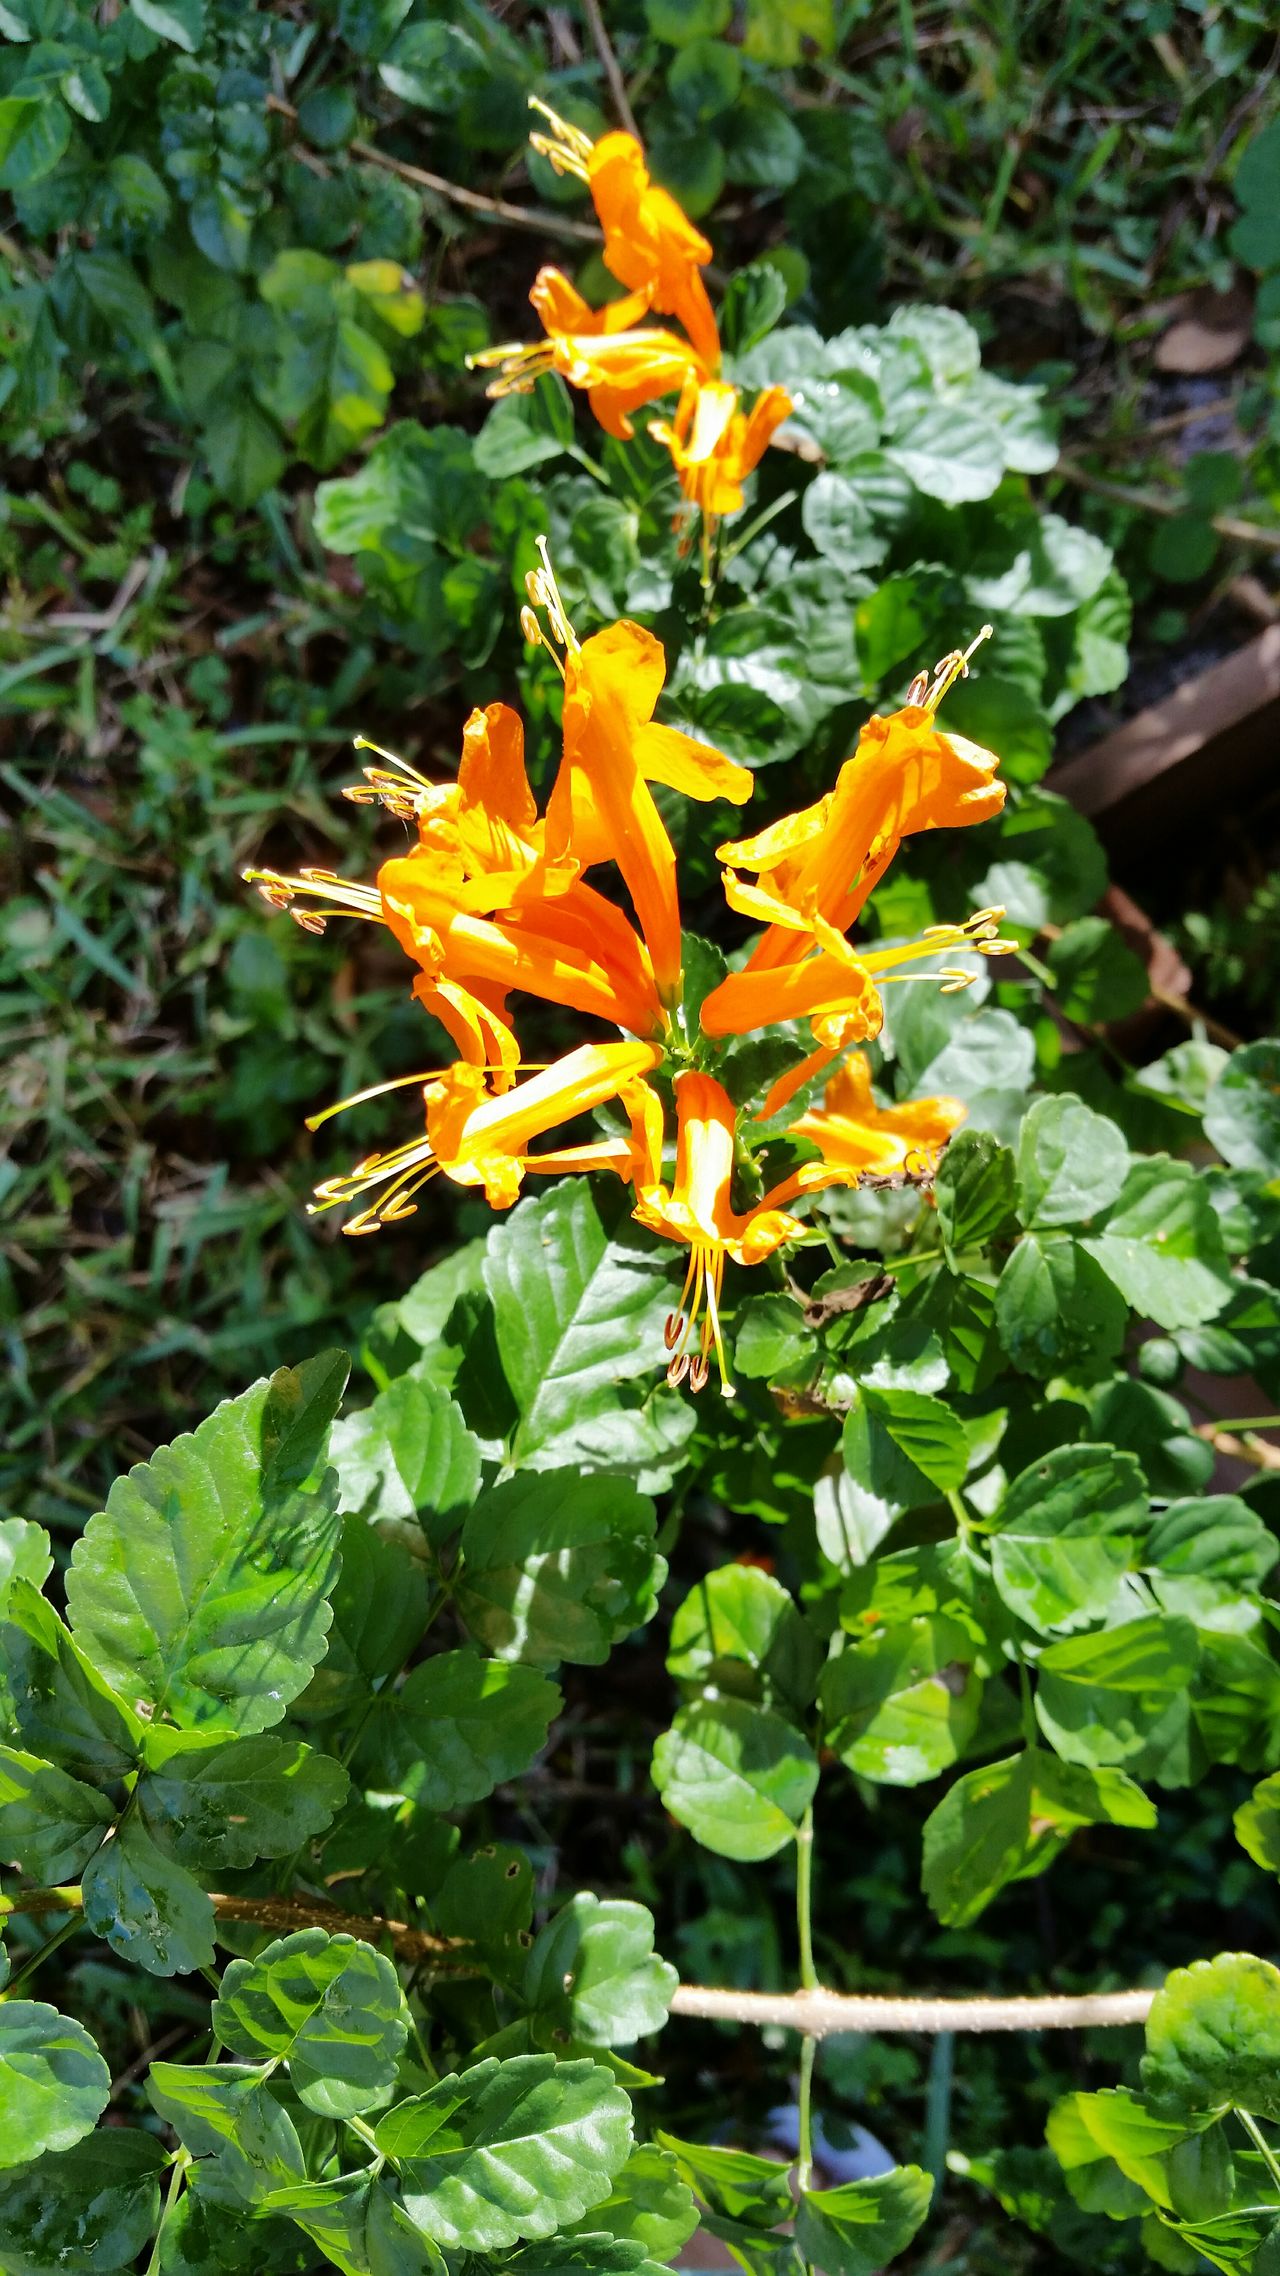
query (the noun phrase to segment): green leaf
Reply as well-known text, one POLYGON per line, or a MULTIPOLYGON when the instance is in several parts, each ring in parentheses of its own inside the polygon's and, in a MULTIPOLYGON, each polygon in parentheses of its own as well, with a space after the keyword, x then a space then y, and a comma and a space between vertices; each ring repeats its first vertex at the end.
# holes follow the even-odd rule
POLYGON ((141 2129, 121 2126, 90 2134, 68 2149, 50 2153, 7 2178, 0 2199, 0 2257, 7 2276, 49 2276, 52 2271, 88 2269, 107 2275, 130 2265, 152 2237, 160 2212, 160 2176, 171 2161, 162 2144, 141 2129))
POLYGON ((474 462, 480 472, 494 480, 504 480, 561 455, 574 442, 574 422, 571 402, 565 384, 555 373, 544 373, 529 392, 511 395, 495 403, 474 441, 474 462))
POLYGON ((927 2217, 934 2187, 930 2176, 917 2166, 902 2166, 884 2174, 821 2191, 801 2190, 796 2219, 796 2240, 807 2263, 822 2268, 830 2276, 873 2276, 908 2245, 927 2217))
POLYGON ((1197 1491, 1207 1483, 1213 1471, 1213 1448, 1193 1430, 1187 1410, 1173 1396, 1150 1383, 1120 1374, 1091 1393, 1089 1409, 1091 1436, 1129 1448, 1141 1463, 1153 1494, 1161 1497, 1197 1491))
POLYGON ((1149 565, 1157 576, 1175 584, 1199 582, 1211 569, 1218 550, 1218 536, 1210 521, 1195 511, 1173 515, 1152 529, 1147 551, 1149 565))
POLYGON ((1169 2151, 1186 2138, 1186 2120, 1166 2121, 1155 2116, 1138 2096, 1126 2089, 1109 2089, 1096 2093, 1068 2094, 1053 2107, 1046 2129, 1047 2140, 1062 2167, 1073 2199, 1084 2211, 1121 2219, 1147 2210, 1149 2201, 1172 2210, 1165 2160, 1169 2151))
POLYGON ((467 1517, 462 1536, 462 1577, 455 1602, 472 1636, 497 1656, 552 1668, 562 1662, 603 1665, 613 1644, 652 1618, 667 1565, 654 1552, 656 1518, 653 1503, 625 1480, 554 1470, 506 1479, 485 1493, 467 1517))
POLYGON ((1095 1634, 1073 1637, 1049 1645, 1040 1655, 1035 1705, 1038 1719, 1052 1745, 1066 1761, 1094 1768, 1124 1765, 1137 1776, 1149 1775, 1166 1782, 1185 1734, 1189 1712, 1188 1690, 1197 1670, 1196 1634, 1189 1621, 1149 1614, 1095 1634))
POLYGON ((4 1612, 13 1579, 24 1579, 39 1593, 52 1568, 52 1559, 49 1537, 44 1528, 30 1521, 15 1517, 0 1520, 0 1615, 4 1612))
POLYGON ((127 1816, 114 1835, 88 1862, 82 1880, 85 1924, 105 1940, 118 1955, 159 1976, 187 1973, 212 1965, 214 1953, 214 1910, 208 1894, 187 1869, 168 1855, 153 1841, 138 1817, 127 1816))
POLYGON ((592 2230, 641 2244, 651 2260, 668 2264, 698 2227, 699 2214, 691 2191, 681 2175, 673 2152, 651 2143, 637 2144, 614 2182, 610 2196, 586 2215, 592 2230))
POLYGON ((995 1311, 1001 1342, 1015 1366, 1042 1379, 1079 1368, 1095 1371, 1122 1349, 1127 1322, 1125 1301, 1086 1246, 1065 1236, 1027 1232, 1017 1244, 1004 1267, 996 1289, 995 1311))
POLYGON ((658 2130, 654 2141, 672 2156, 682 2177, 716 2216, 758 2230, 769 2230, 791 2220, 794 2209, 789 2183, 789 2166, 737 2150, 690 2142, 658 2130))
POLYGON ((1103 1619, 1119 1576, 1133 1560, 1137 1540, 1148 1522, 1147 1484, 1135 1457, 1106 1446, 1069 1445, 1056 1448, 1015 1477, 992 1523, 991 1560, 997 1588, 1005 1604, 1040 1635, 1066 1630, 1103 1619))
POLYGON ((773 1855, 791 1841, 817 1786, 818 1764, 808 1743, 779 1715, 741 1700, 729 1698, 682 1707, 669 1730, 654 1745, 653 1778, 665 1807, 706 1849, 742 1861, 757 1861, 773 1855))
POLYGON ((988 498, 997 489, 1004 471, 1004 456, 997 429, 987 420, 953 403, 921 407, 913 402, 909 415, 886 447, 886 455, 925 496, 950 506, 988 498))
POLYGON ((560 1692, 548 1678, 530 1667, 483 1659, 471 1650, 455 1650, 432 1657, 414 1669, 396 1694, 380 1701, 363 1751, 372 1778, 435 1810, 453 1810, 484 1798, 501 1782, 526 1770, 544 1745, 548 1726, 560 1707, 560 1692))
POLYGON ((144 1737, 146 1767, 137 1785, 137 1805, 149 1827, 181 1862, 198 1867, 243 1869, 260 1857, 289 1856, 327 1826, 347 1795, 349 1778, 340 1764, 294 1740, 265 1734, 227 1741, 211 1733, 189 1734, 154 1725, 144 1737))
POLYGON ((969 1458, 968 1442, 962 1422, 941 1400, 927 1393, 903 1387, 876 1387, 865 1383, 861 1396, 870 1413, 880 1422, 901 1453, 942 1493, 959 1488, 967 1473, 969 1458))
POLYGON ((294 2122, 270 2090, 261 2067, 224 2063, 206 2066, 183 2066, 161 2061, 152 2063, 146 2081, 146 2093, 158 2115, 175 2130, 181 2142, 196 2158, 216 2157, 219 2184, 237 2201, 249 2206, 269 2191, 306 2178, 303 2154, 294 2122))
POLYGON ((1105 1822, 1149 1830, 1156 1823, 1156 1811, 1140 1788, 1122 1773, 1112 1770, 1087 1770, 1035 1749, 969 1773, 957 1780, 932 1813, 924 1828, 922 1886, 935 1915, 947 1926, 964 1926, 975 1919, 1010 1880, 1038 1875, 1050 1865, 1078 1826, 1105 1822))
POLYGON ((1042 1228, 1086 1223, 1118 1199, 1130 1166, 1129 1148, 1117 1126, 1069 1095, 1041 1097, 1032 1104, 1019 1130, 1017 1153, 1018 1182, 1022 1217, 1027 1225, 1042 1228))
POLYGON ((131 11, 146 28, 162 39, 194 56, 199 52, 204 37, 205 23, 204 0, 128 0, 131 11))
POLYGON ((939 1225, 948 1261, 954 1265, 960 1251, 986 1245, 1009 1225, 1014 1209, 1014 1157, 991 1133, 961 1129, 947 1146, 936 1174, 934 1189, 939 1225))
POLYGON ((1280 1874, 1280 1771, 1260 1781, 1247 1801, 1236 1810, 1233 1821, 1237 1838, 1250 1857, 1265 1870, 1280 1874))
POLYGON ((370 1521, 417 1519, 433 1546, 441 1546, 457 1528, 480 1487, 481 1447, 448 1391, 412 1372, 398 1378, 366 1409, 336 1424, 330 1453, 339 1475, 342 1506, 370 1521))
MULTIPOLYGON (((884 557, 887 540, 877 525, 855 476, 844 472, 829 470, 820 473, 804 494, 801 510, 802 523, 817 552, 845 573, 875 567, 884 557)), ((868 417, 868 442, 875 443, 875 427, 868 417)))
POLYGON ((65 2151, 91 2132, 110 2095, 110 2073, 94 2041, 83 2025, 43 2003, 7 1998, 0 2005, 0 2168, 19 2166, 50 2151, 65 2151))
POLYGON ((644 1906, 624 1899, 601 1900, 591 1893, 579 1892, 541 1930, 528 1957, 523 1992, 538 2043, 577 2041, 592 2046, 628 2046, 663 2027, 677 1982, 676 1971, 653 1952, 654 1919, 644 1906))
POLYGON ((330 1599, 333 1621, 324 1658, 294 1710, 299 1716, 328 1716, 365 1708, 369 1691, 400 1671, 422 1636, 429 1616, 430 1584, 427 1566, 394 1531, 388 1538, 362 1516, 349 1516, 343 1521, 340 1576, 330 1599))
POLYGON ((0 97, 0 189, 25 190, 51 172, 65 153, 70 140, 71 122, 66 106, 54 95, 35 96, 16 94, 0 97))
POLYGON ((288 2061, 292 2086, 305 2106, 325 2117, 344 2118, 385 2105, 393 2092, 398 2061, 408 2036, 408 2022, 394 1962, 348 1934, 329 1935, 317 1927, 304 1929, 270 1944, 253 1960, 234 1960, 227 1968, 212 2013, 213 2029, 233 2055, 288 2061))
POLYGON ((20 1730, 35 1751, 90 1779, 115 1782, 133 1768, 141 1744, 142 1724, 85 1657, 52 1608, 26 1579, 16 1578, 10 1583, 6 1622, 0 1630, 0 1648, 20 1730))
POLYGON ((1101 1234, 1082 1244, 1133 1308, 1168 1329, 1185 1328, 1216 1316, 1228 1301, 1233 1285, 1217 1216, 1202 1174, 1190 1164, 1159 1155, 1136 1159, 1101 1234))
MULTIPOLYGON (((587 1426, 604 1422, 619 1408, 618 1385, 659 1371, 664 1359, 663 1328, 671 1307, 671 1290, 658 1254, 629 1232, 611 1240, 595 1193, 585 1180, 567 1180, 548 1193, 522 1202, 489 1234, 484 1265, 502 1366, 521 1413, 512 1448, 512 1461, 524 1468, 564 1467, 577 1461, 587 1426)), ((607 1458, 592 1460, 593 1468, 607 1468, 607 1458)), ((608 1447, 608 1428, 595 1441, 608 1447)))
POLYGON ((337 1577, 339 1531, 332 1472, 312 1483, 349 1368, 345 1355, 329 1353, 277 1374, 217 1408, 211 1418, 114 1484, 104 1512, 91 1518, 73 1553, 66 1598, 78 1636, 110 1678, 188 1728, 207 1723, 248 1733, 280 1720, 322 1656, 330 1623, 327 1597, 337 1577))
POLYGON ((379 2121, 376 2146, 399 2170, 406 2213, 415 2227, 442 2247, 484 2252, 504 2249, 524 2237, 547 2238, 609 2195, 614 2175, 624 2166, 632 2145, 630 2102, 606 2068, 583 2059, 559 2064, 548 2054, 485 2060, 461 2074, 449 2074, 427 2093, 399 2105, 379 2121))
POLYGON ((1172 1972, 1155 1998, 1146 2024, 1146 2052, 1141 2065, 1142 2090, 1157 2114, 1180 2118, 1237 2107, 1272 2122, 1280 2118, 1280 1970, 1267 1961, 1247 1954, 1224 1954, 1172 1972))
POLYGON ((36 1756, 0 1746, 0 1854, 14 1862, 35 1882, 56 1885, 75 1879, 91 1855, 99 1847, 115 1814, 109 1802, 92 1788, 36 1756))
POLYGON ((785 311, 788 300, 787 282, 780 272, 769 260, 759 260, 734 273, 719 305, 719 327, 726 352, 731 355, 745 354, 775 328, 785 311))
POLYGON ((1174 1501, 1153 1520, 1143 1553, 1142 1563, 1167 1575, 1219 1581, 1238 1590, 1260 1590, 1280 1555, 1276 1539, 1258 1513, 1236 1495, 1222 1493, 1174 1501))
POLYGON ((1150 985, 1147 970, 1108 918, 1087 915, 1070 924, 1049 946, 1048 959, 1054 978, 1053 993, 1065 1018, 1088 1025, 1123 1020, 1147 1001, 1150 985))
POLYGON ((675 1680, 754 1700, 795 1718, 813 1701, 823 1657, 821 1641, 780 1582, 757 1567, 731 1563, 707 1574, 685 1598, 672 1619, 667 1666, 675 1680))
POLYGON ((1272 1179, 1280 1173, 1280 1041, 1266 1038, 1234 1051, 1209 1095, 1204 1118, 1205 1135, 1232 1167, 1257 1170, 1272 1179))
POLYGON ((977 1725, 982 1686, 972 1666, 974 1646, 965 1629, 943 1617, 920 1617, 872 1633, 846 1648, 824 1671, 821 1694, 828 1743, 850 1770, 874 1782, 910 1787, 937 1776, 960 1758, 977 1725))

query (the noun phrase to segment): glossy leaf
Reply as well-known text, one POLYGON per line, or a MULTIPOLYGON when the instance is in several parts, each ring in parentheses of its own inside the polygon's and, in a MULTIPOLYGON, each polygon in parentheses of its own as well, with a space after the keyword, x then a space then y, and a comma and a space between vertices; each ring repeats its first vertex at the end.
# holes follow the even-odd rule
POLYGON ((1017 1152, 1018 1187, 1023 1220, 1028 1226, 1045 1227, 1085 1224, 1116 1201, 1124 1185, 1130 1162, 1129 1148, 1115 1124, 1068 1095, 1043 1097, 1034 1101, 1020 1127, 1017 1152))
POLYGON ((769 1857, 789 1843, 815 1791, 819 1766, 807 1741, 778 1714, 736 1698, 699 1702, 679 1710, 671 1729, 657 1739, 652 1774, 665 1808, 705 1846, 720 1855, 748 1862, 769 1857))
POLYGON ((1014 1479, 993 1520, 992 1567, 1001 1597, 1011 1610, 1042 1635, 1073 1629, 1103 1618, 1119 1576, 1131 1562, 1148 1517, 1146 1482, 1134 1457, 1109 1447, 1078 1445, 1058 1447, 1014 1479))
POLYGON ((146 1767, 137 1786, 137 1804, 148 1824, 177 1859, 197 1867, 245 1868, 259 1857, 288 1856, 325 1828, 346 1797, 349 1781, 341 1765, 293 1740, 266 1734, 228 1741, 208 1733, 188 1734, 155 1725, 145 1738, 146 1767))
POLYGON ((160 2179, 169 2163, 168 2153, 156 2138, 138 2128, 120 2126, 88 2134, 68 2149, 52 2152, 7 2175, 0 2193, 0 2261, 8 2276, 49 2276, 50 2271, 91 2267, 107 2275, 130 2265, 154 2234, 162 2201, 160 2179), (87 2244, 93 2259, 84 2258, 87 2244))
POLYGON ((973 1643, 963 1628, 942 1617, 919 1617, 872 1633, 840 1654, 824 1671, 821 1696, 828 1743, 851 1771, 870 1780, 895 1786, 912 1786, 937 1776, 960 1758, 977 1724, 982 1687, 972 1665, 973 1643))
POLYGON ((946 1926, 963 1926, 977 1918, 996 1894, 1012 1880, 1044 1872, 1080 1825, 1108 1823, 1149 1830, 1156 1822, 1155 1809, 1132 1779, 1112 1769, 1089 1770, 1034 1749, 964 1775, 949 1790, 925 1824, 922 1885, 933 1911, 946 1926))
POLYGON ((83 2025, 44 2003, 8 1998, 0 2006, 0 2168, 21 2166, 47 2152, 66 2150, 90 2133, 110 2094, 110 2074, 96 2044, 83 2025))
POLYGON ((385 2105, 393 2090, 397 2063, 409 2030, 395 1965, 371 1946, 346 1934, 330 1936, 317 1926, 274 1941, 252 1960, 235 1960, 227 1967, 213 2011, 213 2029, 234 2055, 288 2061, 291 2084, 306 2107, 326 2117, 343 2118, 385 2105))
POLYGON ((796 2218, 796 2239, 807 2262, 835 2276, 873 2276, 910 2243, 927 2216, 933 2190, 931 2177, 916 2166, 903 2166, 870 2179, 849 2182, 831 2189, 801 2191, 796 2218))
POLYGON ((1153 1614, 1087 1636, 1074 1636, 1046 1647, 1039 1660, 1036 1694, 1036 1717, 1055 1748, 1066 1761, 1094 1768, 1126 1766, 1135 1773, 1179 1784, 1178 1765, 1189 1712, 1188 1688, 1197 1670, 1196 1631, 1186 1621, 1153 1614))
POLYGON ((602 1665, 613 1644, 652 1617, 667 1566, 652 1547, 657 1524, 653 1503, 625 1480, 555 1471, 508 1478, 484 1494, 469 1515, 462 1534, 463 1571, 457 1598, 459 1611, 475 1639, 496 1655, 553 1668, 563 1661, 602 1665))
POLYGON ((369 1520, 416 1519, 435 1545, 448 1539, 475 1498, 481 1476, 481 1449, 455 1401, 438 1385, 413 1373, 399 1377, 366 1409, 339 1422, 334 1428, 331 1452, 339 1477, 343 1507, 369 1520))
POLYGON ((468 1649, 436 1655, 415 1668, 395 1694, 379 1702, 363 1752, 376 1776, 430 1809, 452 1810, 485 1797, 498 1783, 527 1769, 545 1742, 547 1728, 561 1701, 557 1687, 533 1668, 484 1659, 468 1649))
POLYGON ((35 1756, 0 1746, 0 1854, 14 1862, 35 1882, 55 1885, 74 1880, 102 1840, 115 1814, 109 1802, 90 1786, 35 1756))
POLYGON ((603 1899, 580 1891, 539 1932, 528 1959, 522 1993, 530 2009, 536 2037, 541 2044, 561 2044, 570 2039, 588 2046, 626 2046, 662 2028, 677 1981, 675 1970, 653 1952, 654 1921, 644 1906, 625 1899, 603 1899))
POLYGON ((1174 1971, 1156 1996, 1146 2023, 1147 2051, 1141 2066, 1142 2090, 1157 2114, 1180 2118, 1227 2108, 1242 2108, 1263 2119, 1280 2120, 1280 1970, 1262 1958, 1230 1953, 1174 1971))
POLYGON ((141 1745, 142 1724, 122 1698, 118 1698, 51 1608, 26 1579, 16 1578, 10 1583, 6 1622, 0 1630, 0 1649, 20 1731, 33 1751, 90 1780, 115 1782, 132 1769, 141 1745))
POLYGON ((152 1839, 138 1816, 125 1817, 112 1839, 95 1853, 85 1868, 82 1883, 85 1924, 120 1956, 158 1976, 185 1974, 213 1963, 214 1907, 200 1882, 152 1839))
POLYGON ((711 1687, 757 1701, 794 1717, 812 1702, 823 1657, 819 1638, 779 1580, 753 1566, 732 1563, 709 1572, 685 1598, 672 1619, 667 1665, 670 1672, 681 1684, 711 1687))

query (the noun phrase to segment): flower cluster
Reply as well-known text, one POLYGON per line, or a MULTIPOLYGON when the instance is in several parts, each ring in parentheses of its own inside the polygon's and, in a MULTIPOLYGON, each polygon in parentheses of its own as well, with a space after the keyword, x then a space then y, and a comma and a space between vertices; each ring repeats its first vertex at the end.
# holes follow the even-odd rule
POLYGON ((965 1109, 949 1098, 878 1108, 865 1054, 844 1055, 881 1030, 884 986, 930 967, 945 988, 966 986, 970 972, 935 960, 951 951, 1003 952, 994 909, 889 949, 855 949, 847 933, 906 835, 986 819, 1004 800, 993 754, 938 727, 938 703, 969 660, 958 652, 913 686, 899 711, 869 720, 825 799, 719 851, 729 906, 765 924, 751 954, 706 996, 693 1022, 682 1011, 682 938, 675 855, 651 785, 698 800, 746 801, 754 781, 748 769, 653 717, 665 681, 665 653, 652 632, 622 620, 580 643, 565 611, 543 543, 521 623, 551 653, 563 677, 563 753, 542 815, 526 775, 520 717, 501 702, 470 714, 456 782, 434 784, 385 751, 346 796, 379 802, 413 828, 415 843, 383 863, 374 885, 345 882, 327 870, 247 872, 269 901, 314 931, 340 913, 386 925, 417 969, 413 993, 450 1035, 453 1063, 397 1082, 421 1086, 425 1123, 409 1140, 317 1188, 314 1208, 358 1204, 344 1230, 361 1234, 410 1215, 424 1182, 439 1173, 507 1208, 527 1175, 607 1171, 633 1190, 636 1219, 690 1250, 684 1293, 669 1323, 670 1379, 702 1386, 714 1355, 728 1384, 719 1306, 726 1261, 753 1266, 805 1232, 793 1206, 826 1187, 855 1184, 868 1174, 927 1175, 965 1109), (730 1039, 804 1017, 812 1036, 752 1116, 736 1107, 723 1074, 730 1039), (610 1023, 621 1039, 584 1042, 549 1065, 523 1060, 509 997, 516 991, 610 1023), (620 1133, 536 1151, 539 1139, 615 1100, 620 1133), (756 1161, 780 1126, 796 1166, 770 1187, 756 1161), (836 1062, 822 1102, 780 1123, 790 1102, 836 1062), (611 864, 635 918, 587 878, 611 864), (735 1186, 754 1185, 761 1197, 735 1207, 735 1186), (668 1175, 667 1126, 675 1108, 674 1168, 668 1175))
POLYGON ((673 417, 650 422, 649 432, 668 449, 682 490, 708 521, 736 511, 743 505, 743 483, 794 406, 782 387, 767 387, 745 413, 739 390, 723 379, 720 335, 701 273, 713 250, 666 191, 651 183, 641 146, 632 135, 613 131, 596 143, 535 100, 552 130, 530 138, 557 170, 587 183, 604 234, 603 261, 627 292, 600 310, 593 310, 559 269, 542 268, 529 295, 547 336, 539 344, 498 346, 470 359, 474 366, 499 368, 490 395, 527 391, 542 372, 555 371, 569 384, 586 391, 592 412, 607 433, 622 440, 632 436, 631 413, 662 396, 679 391, 673 417), (652 311, 676 319, 682 333, 644 323, 652 311))

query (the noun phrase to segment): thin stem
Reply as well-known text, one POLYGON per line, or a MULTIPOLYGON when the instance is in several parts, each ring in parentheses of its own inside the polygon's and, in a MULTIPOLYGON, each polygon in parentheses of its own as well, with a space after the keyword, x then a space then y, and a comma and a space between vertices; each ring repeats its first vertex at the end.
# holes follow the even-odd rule
POLYGON ((180 2198, 192 2160, 191 2152, 181 2147, 175 2156, 168 2175, 165 2198, 151 2252, 146 2267, 145 2276, 157 2276, 165 2228, 180 2198))
POLYGON ((10 1980, 0 1998, 7 1999, 15 1995, 35 1973, 45 1960, 64 1944, 83 1924, 82 1913, 77 1909, 70 1918, 43 1943, 10 1980))
POLYGON ((814 1959, 812 1937, 812 1876, 814 1831, 812 1804, 804 1814, 796 1835, 796 1899, 800 1978, 802 1987, 807 1991, 819 1989, 820 1985, 814 1959))
POLYGON ((813 2036, 805 2036, 801 2044, 798 2097, 798 2137, 797 2182, 802 2194, 812 2186, 812 2080, 817 2041, 813 2036))
POLYGON ((596 50, 604 70, 618 115, 626 132, 639 140, 639 131, 618 61, 608 36, 598 0, 581 0, 596 50))
POLYGON ((1273 2182, 1280 2188, 1280 2164, 1277 2160, 1275 2153, 1265 2139, 1254 2118, 1247 2111, 1238 2108, 1236 2114, 1243 2128, 1264 2160, 1273 2182))
POLYGON ((373 2130, 361 2117, 352 2115, 345 2119, 346 2125, 369 2147, 381 2158, 382 2154, 379 2150, 373 2130))
POLYGON ((954 2064, 954 2033, 944 2030, 935 2037, 928 2072, 922 2153, 922 2162, 938 2189, 946 2172, 946 2158, 949 2145, 954 2064))
POLYGON ((1038 1730, 1035 1717, 1033 1696, 1029 1672, 1024 1660, 1018 1659, 1018 1670, 1022 1715, 1023 1736, 1028 1747, 1034 1749, 1038 1743, 1038 1730))

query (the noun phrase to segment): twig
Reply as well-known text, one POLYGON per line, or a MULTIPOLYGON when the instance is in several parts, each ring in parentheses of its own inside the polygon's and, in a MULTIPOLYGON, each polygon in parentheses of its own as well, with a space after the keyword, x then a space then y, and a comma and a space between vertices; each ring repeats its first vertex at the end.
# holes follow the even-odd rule
POLYGON ((1139 434, 1113 434, 1089 445, 1097 454, 1131 453, 1159 440, 1179 433, 1189 426, 1226 415, 1234 416, 1239 402, 1238 396, 1229 394, 1213 399, 1208 404, 1193 405, 1144 424, 1139 434))
MULTIPOLYGON (((1094 476, 1065 456, 1060 457, 1053 471, 1082 489, 1114 502, 1161 517, 1175 517, 1188 511, 1185 501, 1135 489, 1094 476)), ((1261 548, 1272 554, 1280 552, 1280 525, 1273 529, 1228 515, 1216 514, 1205 518, 1217 534, 1233 542, 1261 548)))
MULTIPOLYGON (((596 246, 602 242, 602 233, 593 226, 537 208, 520 206, 467 189, 431 172, 385 154, 371 144, 357 138, 349 145, 352 155, 466 209, 493 220, 536 233, 596 246)), ((296 125, 298 112, 290 103, 273 94, 267 94, 266 107, 296 125)))
MULTIPOLYGON (((681 1984, 672 1999, 671 2012, 683 2016, 790 2028, 815 2038, 841 2031, 891 2033, 984 2032, 1115 2026, 1143 2021, 1155 1995, 1153 1988, 1094 1994, 961 1999, 844 1995, 816 1988, 785 1995, 681 1984)), ((216 1915, 283 1932, 316 1925, 332 1934, 345 1933, 376 1943, 389 1938, 398 1959, 414 1964, 429 1959, 437 1968, 466 1966, 467 1941, 429 1934, 384 1917, 349 1914, 318 1900, 212 1894, 216 1915)), ((74 1885, 20 1893, 4 1901, 3 1911, 37 1914, 50 1911, 80 1911, 82 1891, 74 1885)))
POLYGON ((1153 1001, 1178 1015, 1190 1027, 1202 1026, 1209 1040, 1229 1050, 1243 1047, 1244 1039, 1211 1015, 1204 1012, 1185 997, 1149 984, 1149 995, 1153 1001))
POLYGON ((1261 1470, 1280 1471, 1280 1448, 1252 1435, 1241 1437, 1217 1423, 1204 1423, 1195 1426, 1195 1433, 1204 1439, 1222 1456, 1249 1464, 1261 1470))
POLYGON ((672 2014, 764 2026, 782 2026, 816 2038, 838 2032, 879 2033, 999 2032, 1124 2025, 1144 2021, 1156 1992, 1150 1989, 1071 1996, 947 1999, 848 1996, 817 1989, 786 1995, 681 1985, 672 1999, 672 2014))
POLYGON ((639 140, 639 131, 630 103, 622 73, 607 33, 598 0, 581 0, 597 52, 605 73, 619 117, 628 133, 639 140))

